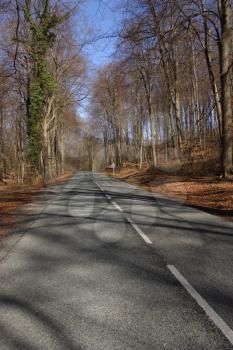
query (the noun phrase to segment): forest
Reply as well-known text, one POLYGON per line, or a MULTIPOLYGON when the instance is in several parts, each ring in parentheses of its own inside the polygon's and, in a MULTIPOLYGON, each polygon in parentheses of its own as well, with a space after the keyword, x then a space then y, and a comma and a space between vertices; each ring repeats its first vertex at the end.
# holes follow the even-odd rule
POLYGON ((4 181, 10 178, 19 183, 34 181, 47 181, 64 172, 66 165, 74 161, 80 129, 76 106, 85 96, 86 59, 82 53, 83 38, 76 38, 75 33, 72 29, 73 19, 79 8, 79 3, 63 4, 59 1, 45 1, 17 0, 15 1, 1 1, 0 75, 1 73, 0 93, 0 181, 4 181))
POLYGON ((169 1, 138 0, 126 2, 124 9, 124 20, 118 36, 116 51, 117 59, 99 70, 92 92, 92 115, 101 127, 106 159, 114 158, 118 167, 127 160, 136 161, 140 169, 143 162, 149 162, 155 167, 168 163, 172 166, 186 172, 217 173, 223 177, 229 176, 232 171, 232 95, 233 91, 232 58, 232 14, 231 1, 169 1))
POLYGON ((233 350, 233 0, 0 0, 0 350, 233 350))
POLYGON ((73 25, 81 15, 80 9, 86 2, 51 0, 1 0, 0 5, 0 153, 0 182, 7 182, 9 178, 18 183, 33 181, 48 181, 65 172, 67 168, 86 170, 102 170, 114 161, 118 170, 128 162, 134 162, 140 170, 145 163, 158 168, 169 165, 172 171, 187 174, 210 174, 228 178, 232 173, 232 106, 233 84, 232 53, 232 0, 121 0, 116 8, 121 12, 121 20, 117 30, 110 34, 116 38, 114 53, 106 64, 96 69, 94 73, 89 74, 89 64, 83 48, 90 39, 91 31, 85 36, 73 25), (81 104, 85 106, 87 116, 83 119, 78 111, 81 104))

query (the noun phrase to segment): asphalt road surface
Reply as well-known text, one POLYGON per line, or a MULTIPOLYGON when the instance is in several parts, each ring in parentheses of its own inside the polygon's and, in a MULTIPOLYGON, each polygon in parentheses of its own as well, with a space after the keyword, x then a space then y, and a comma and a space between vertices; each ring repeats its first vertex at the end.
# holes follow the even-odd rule
POLYGON ((233 349, 233 226, 216 217, 186 206, 184 202, 175 202, 114 179, 94 173, 81 172, 64 185, 50 187, 50 199, 33 205, 33 213, 28 206, 24 227, 7 243, 0 264, 0 350, 61 350, 88 349, 92 350, 131 349, 192 349, 196 350, 233 349))

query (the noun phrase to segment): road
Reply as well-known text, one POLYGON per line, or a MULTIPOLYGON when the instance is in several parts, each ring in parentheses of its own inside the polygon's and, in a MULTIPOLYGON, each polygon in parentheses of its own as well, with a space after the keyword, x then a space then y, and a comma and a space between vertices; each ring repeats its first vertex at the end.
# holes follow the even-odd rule
POLYGON ((65 350, 88 349, 92 350, 129 349, 192 349, 196 350, 233 349, 233 226, 216 217, 165 198, 120 181, 96 173, 80 172, 64 185, 53 186, 50 190, 53 194, 33 216, 29 211, 23 232, 18 232, 17 240, 6 248, 6 253, 0 264, 0 350, 20 349, 25 350, 65 350))

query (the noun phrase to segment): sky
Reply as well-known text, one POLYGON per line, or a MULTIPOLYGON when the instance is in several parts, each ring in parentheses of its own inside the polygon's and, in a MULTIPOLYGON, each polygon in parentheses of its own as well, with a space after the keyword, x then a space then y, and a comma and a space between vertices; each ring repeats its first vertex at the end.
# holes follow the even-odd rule
MULTIPOLYGON (((115 52, 115 46, 114 44, 116 40, 113 36, 113 34, 117 29, 121 21, 121 12, 116 5, 119 0, 86 0, 82 8, 81 16, 83 15, 85 18, 84 23, 88 23, 89 28, 94 31, 95 35, 93 35, 101 38, 85 46, 84 51, 90 63, 89 70, 90 78, 95 76, 96 70, 111 61, 115 52)), ((89 114, 88 107, 89 102, 89 98, 87 97, 78 108, 78 113, 80 117, 84 119, 88 118, 89 114)))
POLYGON ((101 39, 92 44, 87 46, 85 50, 89 58, 94 65, 94 66, 99 67, 103 65, 111 60, 111 56, 114 52, 114 46, 115 38, 111 38, 107 37, 110 36, 115 32, 120 21, 120 11, 117 11, 116 5, 117 1, 115 0, 87 0, 83 8, 83 11, 88 21, 90 27, 95 30, 98 36, 105 36, 108 38, 101 39))

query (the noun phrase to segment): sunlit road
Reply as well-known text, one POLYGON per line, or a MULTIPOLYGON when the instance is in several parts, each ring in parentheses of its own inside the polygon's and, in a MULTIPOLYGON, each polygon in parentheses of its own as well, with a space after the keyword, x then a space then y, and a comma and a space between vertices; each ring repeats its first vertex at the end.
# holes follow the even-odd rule
POLYGON ((52 187, 52 195, 49 201, 37 210, 38 214, 29 213, 24 234, 8 244, 4 257, 0 263, 0 350, 20 349, 24 350, 127 349, 192 349, 196 350, 233 349, 233 273, 233 226, 222 221, 218 218, 174 202, 130 185, 101 175, 84 172, 78 174, 66 184, 52 187))

